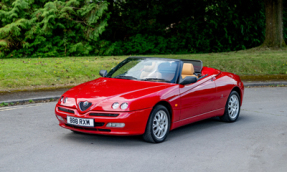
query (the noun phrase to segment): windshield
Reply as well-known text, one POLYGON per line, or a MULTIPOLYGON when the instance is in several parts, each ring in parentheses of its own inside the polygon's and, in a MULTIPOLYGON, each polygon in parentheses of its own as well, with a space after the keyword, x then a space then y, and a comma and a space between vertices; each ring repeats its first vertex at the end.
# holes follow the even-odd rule
POLYGON ((165 60, 158 59, 140 58, 128 58, 119 64, 108 73, 107 77, 116 78, 126 79, 141 80, 145 81, 166 82, 175 83, 176 78, 176 74, 178 66, 179 61, 165 60))

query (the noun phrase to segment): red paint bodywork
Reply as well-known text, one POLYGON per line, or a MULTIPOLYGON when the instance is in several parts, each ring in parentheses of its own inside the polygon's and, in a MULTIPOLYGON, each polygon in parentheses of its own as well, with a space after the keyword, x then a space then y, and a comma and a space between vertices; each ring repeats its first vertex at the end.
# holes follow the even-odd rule
POLYGON ((73 88, 64 93, 63 97, 68 97, 68 101, 64 104, 59 100, 55 108, 56 115, 61 116, 65 121, 59 120, 59 125, 64 128, 70 129, 76 131, 94 134, 117 135, 140 135, 144 133, 149 116, 153 108, 158 104, 164 104, 170 110, 171 118, 171 125, 170 130, 194 122, 216 116, 223 116, 227 99, 233 89, 239 92, 241 99, 240 106, 242 103, 244 91, 244 86, 238 75, 226 72, 222 72, 214 68, 202 67, 202 74, 207 76, 190 85, 183 85, 171 83, 167 83, 146 81, 142 81, 102 77, 95 80, 84 83, 73 88), (82 118, 89 118, 98 123, 104 123, 104 126, 96 126, 95 128, 66 126, 66 122, 67 115, 82 118), (78 105, 82 101, 89 101, 93 105, 85 111, 80 111, 78 105), (114 102, 122 103, 127 102, 129 105, 126 110, 121 110, 120 108, 114 109, 111 107, 114 102), (110 122, 126 123, 124 128, 110 128, 105 126, 110 122), (116 117, 94 116, 90 116, 89 113, 97 113, 120 114, 116 117), (58 106, 74 111, 74 114, 58 110, 58 106))

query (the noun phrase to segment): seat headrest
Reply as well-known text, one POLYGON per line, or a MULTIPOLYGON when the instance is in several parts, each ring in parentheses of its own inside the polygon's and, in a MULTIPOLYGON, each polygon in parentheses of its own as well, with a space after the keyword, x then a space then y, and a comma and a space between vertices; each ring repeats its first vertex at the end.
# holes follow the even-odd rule
POLYGON ((193 64, 189 63, 184 63, 183 66, 182 71, 182 75, 194 75, 194 69, 193 64))
POLYGON ((156 63, 154 62, 152 62, 152 65, 146 66, 144 66, 143 71, 147 72, 151 72, 154 71, 155 67, 156 67, 156 63))

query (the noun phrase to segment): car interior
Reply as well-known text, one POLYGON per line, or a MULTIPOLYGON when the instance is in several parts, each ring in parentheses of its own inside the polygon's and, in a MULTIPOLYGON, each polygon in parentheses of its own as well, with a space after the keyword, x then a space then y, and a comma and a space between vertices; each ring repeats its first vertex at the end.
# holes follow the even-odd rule
POLYGON ((142 72, 140 77, 141 79, 150 78, 161 78, 170 81, 174 78, 177 65, 175 63, 171 63, 167 62, 161 63, 158 65, 157 66, 156 62, 153 62, 149 65, 147 65, 143 67, 142 72))
POLYGON ((193 76, 197 78, 199 80, 207 76, 208 75, 202 75, 202 67, 203 69, 202 61, 196 60, 182 60, 183 62, 183 64, 181 76, 183 80, 186 76, 193 76))
MULTIPOLYGON (((178 66, 174 63, 166 62, 158 64, 156 62, 152 62, 143 67, 142 72, 140 76, 141 79, 150 78, 161 78, 170 81, 174 78, 175 74, 175 68, 178 66)), ((202 68, 202 63, 201 61, 193 60, 184 60, 182 69, 181 74, 182 79, 183 79, 187 76, 193 76, 197 78, 198 80, 203 78, 208 75, 206 75, 202 76, 201 72, 202 68)))
POLYGON ((156 62, 152 62, 151 65, 147 65, 143 67, 142 72, 140 76, 141 79, 144 79, 149 77, 150 78, 162 78, 162 77, 161 73, 156 70, 156 62))
POLYGON ((182 72, 181 75, 182 79, 183 79, 188 76, 193 76, 197 78, 198 78, 198 75, 195 75, 194 68, 192 63, 184 63, 182 68, 182 72))

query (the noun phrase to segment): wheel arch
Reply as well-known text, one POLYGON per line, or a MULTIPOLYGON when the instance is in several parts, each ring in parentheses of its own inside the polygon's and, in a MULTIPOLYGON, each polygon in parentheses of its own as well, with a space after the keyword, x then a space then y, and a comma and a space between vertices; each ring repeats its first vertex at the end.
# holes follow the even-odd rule
POLYGON ((158 105, 162 105, 166 107, 167 108, 170 115, 170 128, 171 126, 173 117, 172 108, 169 102, 162 100, 160 101, 159 102, 155 104, 153 108, 157 106, 158 105))
POLYGON ((242 92, 238 86, 236 86, 231 90, 232 91, 230 92, 235 91, 239 94, 240 98, 240 107, 242 104, 242 92))

